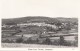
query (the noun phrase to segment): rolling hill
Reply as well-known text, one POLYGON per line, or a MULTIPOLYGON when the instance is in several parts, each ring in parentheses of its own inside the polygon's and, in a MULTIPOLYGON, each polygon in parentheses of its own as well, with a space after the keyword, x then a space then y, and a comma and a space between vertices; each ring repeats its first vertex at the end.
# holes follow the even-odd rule
POLYGON ((30 16, 26 17, 18 18, 6 19, 2 19, 2 24, 10 23, 14 23, 12 22, 16 23, 20 23, 33 22, 40 22, 50 23, 54 22, 52 23, 61 22, 78 22, 78 19, 76 18, 58 18, 60 17, 56 18, 52 18, 43 16, 30 16))

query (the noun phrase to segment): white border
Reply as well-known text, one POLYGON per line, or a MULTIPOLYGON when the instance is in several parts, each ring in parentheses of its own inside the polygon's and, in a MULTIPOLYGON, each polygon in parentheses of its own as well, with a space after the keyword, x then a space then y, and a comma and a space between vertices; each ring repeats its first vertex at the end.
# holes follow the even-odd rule
MULTIPOLYGON (((77 2, 78 4, 76 5, 78 10, 76 12, 77 15, 75 17, 78 17, 78 23, 79 25, 78 25, 78 28, 79 28, 78 30, 78 48, 64 48, 64 47, 63 48, 49 48, 53 50, 50 50, 50 51, 80 51, 79 47, 80 48, 80 34, 79 33, 80 33, 80 24, 79 23, 80 23, 79 12, 80 11, 80 6, 79 5, 80 5, 79 1, 80 2, 80 0, 70 0, 70 1, 74 1, 77 2)), ((28 50, 30 51, 41 51, 41 50, 39 50, 39 48, 32 48, 32 49, 37 49, 37 50, 29 50, 29 48, 1 48, 1 42, 0 42, 0 51, 2 50, 5 50, 6 51, 10 50, 11 51, 14 50, 15 51, 16 50, 16 51, 19 50, 19 51, 23 51, 24 50, 24 51, 28 51, 28 50)), ((0 41, 1 41, 1 33, 0 33, 0 41)), ((1 20, 3 17, 0 16, 0 20, 1 20)), ((45 51, 46 48, 42 48, 42 49, 44 49, 43 51, 45 51)), ((0 21, 0 28, 1 28, 1 21, 0 21)), ((65 17, 67 16, 68 17, 69 15, 68 16, 66 14, 65 17)), ((0 5, 4 7, 3 5, 0 5)), ((1 32, 1 29, 0 29, 0 32, 1 32)), ((49 50, 46 50, 46 51, 49 51, 49 50)), ((1 15, 2 13, 0 13, 1 15)), ((54 17, 56 17, 55 15, 54 17)), ((10 0, 7 1, 10 1, 10 0)), ((63 1, 63 0, 60 0, 63 1)), ((0 9, 0 10, 2 10, 0 9)), ((1 1, 1 0, 0 0, 1 1)), ((19 0, 18 0, 19 1, 19 0)), ((58 4, 58 3, 57 3, 58 4)), ((75 4, 74 5, 75 5, 75 4)), ((7 8, 6 9, 7 9, 7 8)), ((70 16, 71 17, 71 16, 70 16)), ((41 49, 41 48, 40 48, 41 49)))

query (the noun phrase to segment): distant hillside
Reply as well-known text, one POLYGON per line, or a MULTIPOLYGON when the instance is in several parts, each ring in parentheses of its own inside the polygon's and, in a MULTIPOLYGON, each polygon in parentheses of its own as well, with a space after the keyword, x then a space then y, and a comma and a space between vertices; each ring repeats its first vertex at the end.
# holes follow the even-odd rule
POLYGON ((2 24, 10 23, 13 22, 18 23, 31 22, 44 22, 48 23, 60 21, 58 22, 69 22, 67 21, 74 22, 78 22, 78 19, 76 18, 53 18, 40 16, 29 16, 27 17, 18 18, 8 19, 2 19, 2 24))
POLYGON ((78 23, 78 18, 56 18, 61 22, 65 22, 63 23, 68 22, 74 23, 74 22, 78 23))

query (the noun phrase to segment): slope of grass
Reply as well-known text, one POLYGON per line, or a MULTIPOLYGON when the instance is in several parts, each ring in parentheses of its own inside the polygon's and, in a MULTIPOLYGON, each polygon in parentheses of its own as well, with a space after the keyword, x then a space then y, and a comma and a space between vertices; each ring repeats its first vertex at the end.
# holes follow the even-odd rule
POLYGON ((71 47, 67 46, 59 46, 51 45, 47 45, 35 44, 28 44, 16 43, 2 43, 2 47, 5 48, 17 48, 15 47, 20 48, 22 47, 23 48, 27 47, 25 48, 59 48, 57 47, 62 48, 60 47, 65 48, 71 48, 69 47, 73 48, 70 46, 71 47))

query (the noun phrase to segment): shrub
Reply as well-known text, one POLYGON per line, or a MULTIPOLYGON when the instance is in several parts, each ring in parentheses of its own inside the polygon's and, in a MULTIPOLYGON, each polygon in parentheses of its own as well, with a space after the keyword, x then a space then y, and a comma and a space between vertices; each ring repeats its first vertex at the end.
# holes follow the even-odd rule
POLYGON ((62 36, 60 36, 60 39, 59 44, 62 45, 65 43, 64 37, 62 36))
POLYGON ((23 38, 17 38, 16 41, 16 43, 20 43, 23 42, 23 38))
POLYGON ((62 44, 65 46, 71 46, 73 44, 69 41, 66 41, 62 44))
POLYGON ((59 40, 54 40, 52 43, 52 45, 60 45, 60 40, 58 39, 59 40))
POLYGON ((31 38, 31 37, 27 39, 28 40, 24 42, 28 43, 33 43, 32 39, 31 38))
POLYGON ((78 47, 78 41, 74 41, 73 44, 73 46, 78 47))
POLYGON ((41 43, 45 44, 49 44, 47 45, 52 44, 49 38, 48 37, 41 43))
POLYGON ((1 41, 4 43, 13 43, 13 41, 8 39, 6 39, 1 41))
POLYGON ((23 43, 27 43, 27 40, 23 40, 22 44, 23 43))

